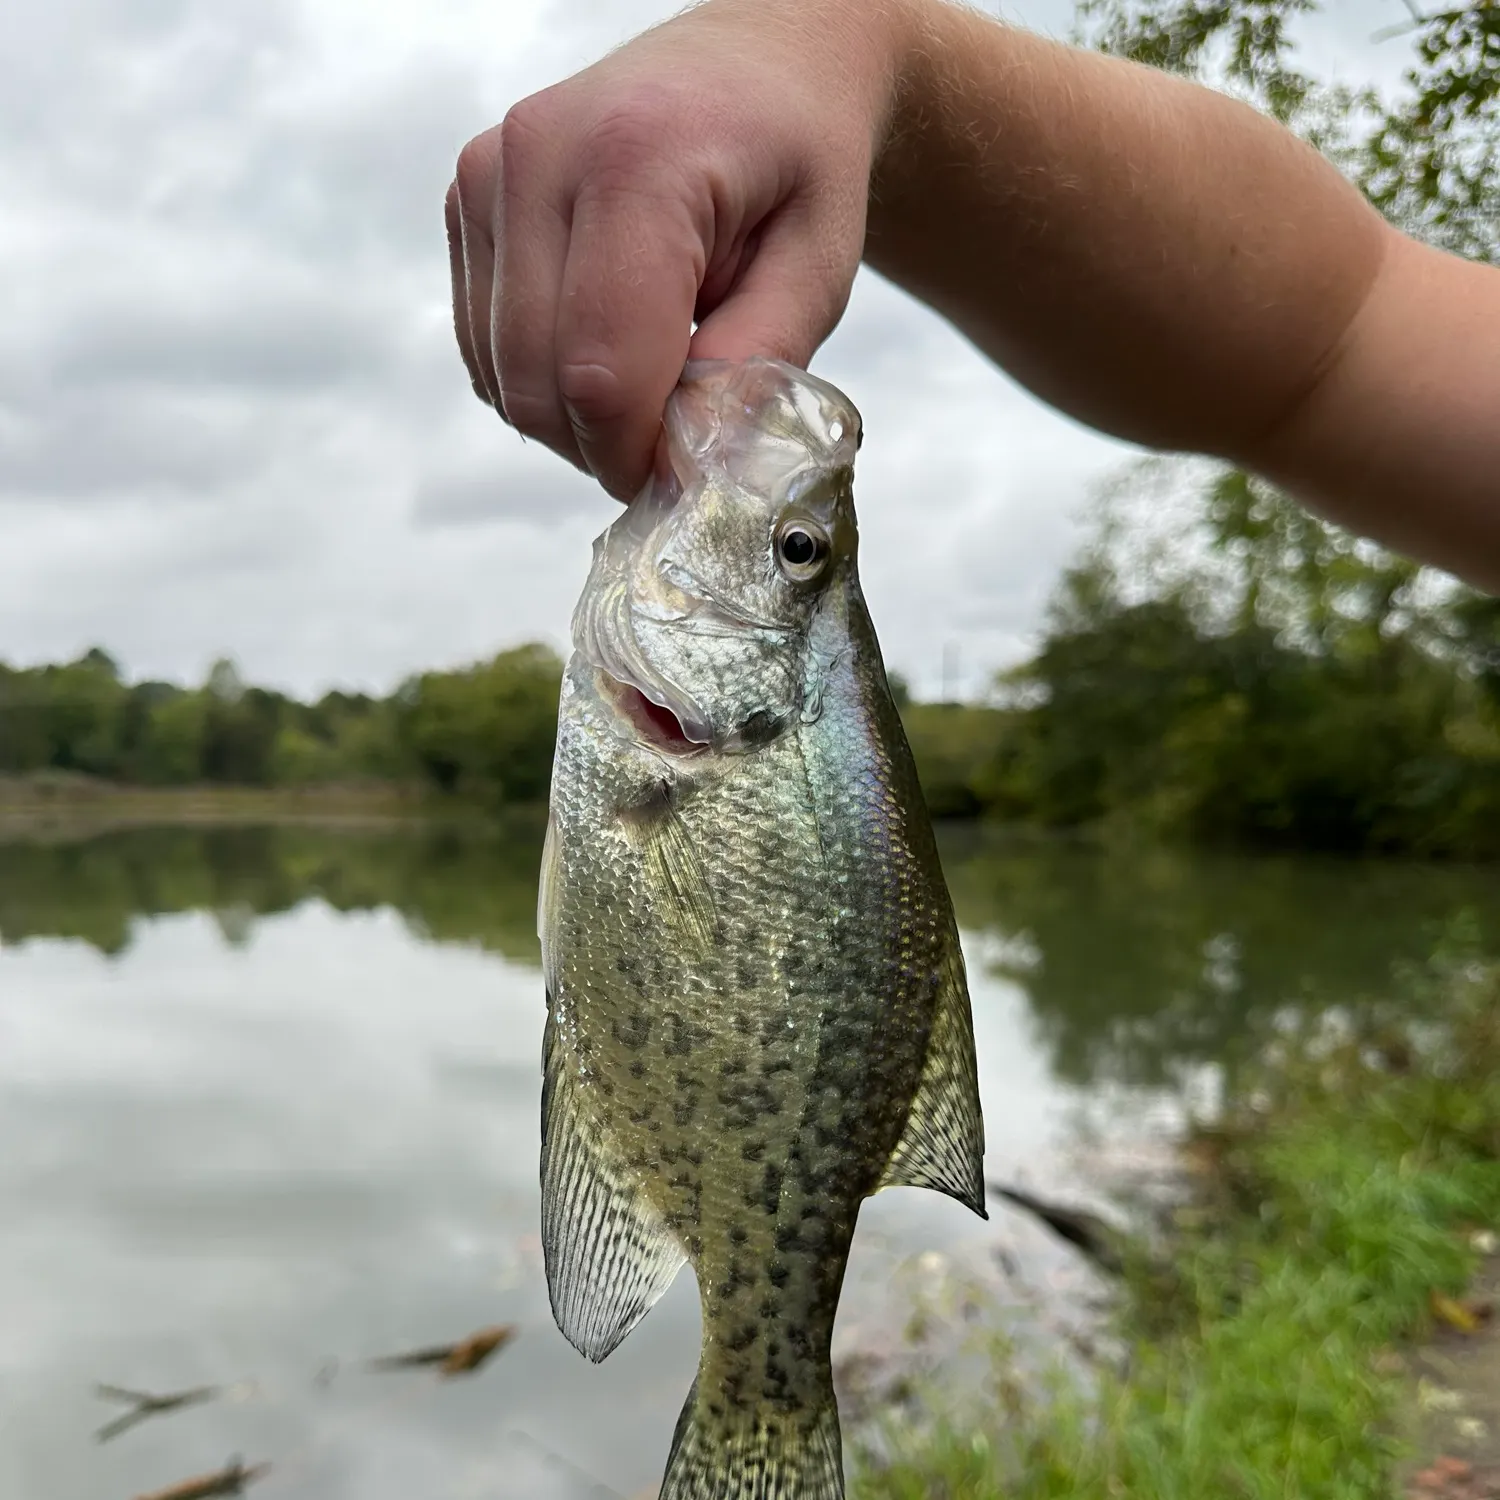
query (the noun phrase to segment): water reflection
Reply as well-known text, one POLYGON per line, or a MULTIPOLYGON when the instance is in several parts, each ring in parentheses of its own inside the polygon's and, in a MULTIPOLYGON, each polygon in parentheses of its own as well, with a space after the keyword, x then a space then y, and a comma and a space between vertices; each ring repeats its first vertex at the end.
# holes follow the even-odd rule
MULTIPOLYGON (((1161 849, 1105 852, 958 826, 942 830, 945 865, 973 960, 1022 989, 1056 1076, 1078 1084, 1167 1082, 1182 1064, 1218 1059, 1256 1012, 1314 994, 1326 1002, 1352 1001, 1383 989, 1394 963, 1418 961, 1457 912, 1472 910, 1485 937, 1498 937, 1495 871, 1474 867, 1192 855, 1161 849)), ((539 962, 534 918, 542 829, 533 819, 504 828, 338 833, 291 827, 132 830, 84 841, 0 845, 0 947, 42 937, 77 939, 112 957, 126 953, 144 918, 208 911, 230 947, 247 944, 256 921, 316 899, 339 913, 394 911, 421 940, 476 946, 522 963, 539 962)))
MULTIPOLYGON (((697 1301, 686 1275, 604 1366, 583 1362, 551 1326, 536 1237, 540 1005, 534 918, 540 828, 326 834, 298 828, 136 831, 86 841, 0 845, 0 1272, 6 1333, 0 1341, 0 1496, 119 1500, 220 1471, 235 1452, 274 1464, 255 1491, 272 1500, 636 1496, 656 1481, 697 1355, 697 1301), (142 1393, 218 1388, 218 1395, 97 1445, 91 1437, 113 1412, 94 1395, 99 1382, 142 1393), (426 1358, 513 1325, 517 1335, 460 1381, 375 1373, 367 1363, 407 1350, 426 1358)), ((1393 959, 1420 956, 1436 925, 1466 905, 1493 922, 1488 872, 1099 854, 956 830, 944 841, 971 967, 991 1177, 1059 1188, 1055 1154, 1075 1113, 1154 1108, 1170 1096, 1151 1087, 1221 1055, 1253 1012, 1312 990, 1340 999, 1379 986, 1393 959)), ((985 1258, 998 1241, 1044 1275, 1066 1263, 1045 1233, 999 1208, 988 1226, 936 1195, 898 1189, 866 1206, 836 1338, 844 1349, 890 1342, 888 1291, 916 1251, 985 1258)))
POLYGON ((536 819, 523 819, 497 828, 442 825, 414 830, 345 832, 286 826, 132 829, 82 841, 19 842, 0 845, 0 945, 38 937, 76 938, 113 957, 128 951, 138 919, 195 911, 213 912, 227 944, 243 945, 256 918, 290 911, 315 897, 341 913, 394 909, 422 936, 439 941, 469 942, 522 961, 539 961, 535 930, 536 879, 540 864, 542 828, 536 819))

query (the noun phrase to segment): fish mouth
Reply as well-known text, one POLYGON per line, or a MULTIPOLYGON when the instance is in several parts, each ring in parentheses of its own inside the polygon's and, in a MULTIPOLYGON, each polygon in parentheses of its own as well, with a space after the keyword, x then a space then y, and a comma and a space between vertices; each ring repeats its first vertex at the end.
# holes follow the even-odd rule
POLYGON ((709 747, 711 736, 708 727, 688 719, 677 708, 659 701, 636 684, 601 668, 600 675, 609 697, 641 742, 660 753, 679 756, 701 753, 709 747))

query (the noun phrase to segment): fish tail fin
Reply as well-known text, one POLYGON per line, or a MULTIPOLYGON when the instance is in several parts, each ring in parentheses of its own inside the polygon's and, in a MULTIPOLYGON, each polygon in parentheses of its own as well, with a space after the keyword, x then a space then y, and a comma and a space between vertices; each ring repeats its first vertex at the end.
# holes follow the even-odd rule
POLYGON ((705 1401, 695 1380, 678 1422, 659 1500, 844 1500, 841 1433, 830 1374, 825 1393, 814 1409, 790 1412, 769 1408, 731 1413, 705 1401))

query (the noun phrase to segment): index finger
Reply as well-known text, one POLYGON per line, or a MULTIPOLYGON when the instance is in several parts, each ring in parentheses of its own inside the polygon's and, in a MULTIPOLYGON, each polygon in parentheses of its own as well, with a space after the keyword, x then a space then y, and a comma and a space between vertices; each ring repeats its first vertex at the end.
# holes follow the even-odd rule
POLYGON ((703 274, 703 238, 682 201, 628 187, 585 188, 575 203, 572 232, 561 288, 556 337, 558 386, 583 457, 605 488, 618 499, 631 499, 650 475, 667 399, 678 382, 688 354, 695 305, 703 274))

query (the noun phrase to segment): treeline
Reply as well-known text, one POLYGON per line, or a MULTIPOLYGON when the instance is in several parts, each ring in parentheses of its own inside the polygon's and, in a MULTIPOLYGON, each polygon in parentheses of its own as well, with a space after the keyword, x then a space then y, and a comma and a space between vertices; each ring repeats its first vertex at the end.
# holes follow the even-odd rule
POLYGON ((421 783, 437 791, 488 803, 528 802, 544 798, 550 773, 561 662, 545 648, 529 644, 462 671, 426 673, 406 681, 389 697, 331 691, 312 703, 246 683, 228 660, 216 663, 201 686, 191 688, 155 681, 127 684, 113 659, 97 648, 70 664, 15 670, 0 663, 0 775, 69 772, 142 786, 216 784, 268 787, 373 781, 421 783))
POLYGON ((934 811, 979 814, 1060 829, 1115 824, 1194 841, 1249 846, 1474 858, 1500 858, 1500 599, 1483 596, 1326 525, 1259 481, 1226 472, 1195 494, 1169 496, 1160 483, 1117 495, 1102 507, 1097 536, 1057 590, 1038 650, 1030 661, 1000 679, 995 709, 919 706, 906 715, 934 811), (1150 515, 1169 512, 1154 543, 1150 515))
MULTIPOLYGON (((1266 486, 1236 473, 1219 476, 1202 494, 1176 497, 1169 543, 1153 550, 1147 517, 1162 510, 1162 494, 1121 492, 1102 507, 1096 536, 1060 584, 1034 657, 999 680, 993 706, 912 703, 895 683, 931 809, 937 818, 985 817, 1057 830, 1107 827, 1220 845, 1470 858, 1500 858, 1500 600, 1478 595, 1321 523, 1266 486)), ((200 688, 123 681, 115 663, 97 649, 70 665, 0 671, 0 775, 61 771, 144 785, 310 786, 375 780, 405 784, 492 807, 543 800, 549 783, 562 662, 546 648, 528 644, 466 669, 414 676, 386 698, 332 691, 311 704, 243 683, 230 663, 219 662, 200 688)))

